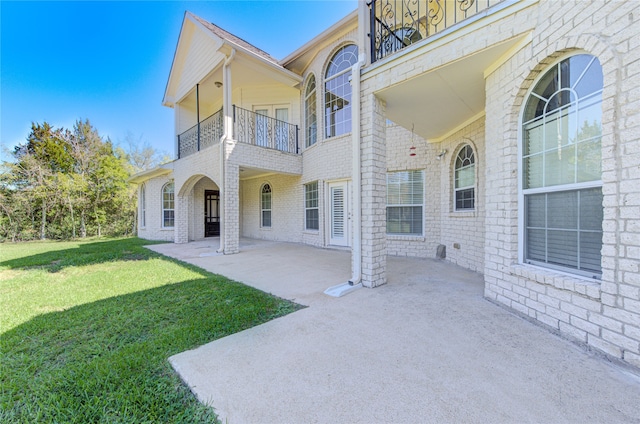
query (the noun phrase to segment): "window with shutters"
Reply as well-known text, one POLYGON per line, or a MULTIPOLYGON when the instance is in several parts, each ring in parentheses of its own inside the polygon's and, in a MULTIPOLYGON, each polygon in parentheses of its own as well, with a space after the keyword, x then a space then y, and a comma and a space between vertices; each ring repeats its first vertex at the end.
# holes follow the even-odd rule
POLYGON ((392 235, 422 235, 423 231, 424 179, 423 171, 419 170, 415 171, 410 171, 392 172, 387 174, 387 196, 386 219, 386 233, 392 235))
POLYGON ((601 173, 602 99, 603 75, 599 60, 591 55, 579 54, 565 59, 551 67, 536 84, 526 100, 523 110, 521 164, 522 179, 521 196, 523 215, 523 260, 528 263, 598 278, 601 274, 601 262, 603 203, 601 173))

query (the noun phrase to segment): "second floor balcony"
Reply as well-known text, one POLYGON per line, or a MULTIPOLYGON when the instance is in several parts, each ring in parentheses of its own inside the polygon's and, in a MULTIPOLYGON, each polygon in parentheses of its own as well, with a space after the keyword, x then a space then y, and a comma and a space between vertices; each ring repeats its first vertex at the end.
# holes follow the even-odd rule
POLYGON ((430 37, 447 29, 471 17, 481 13, 504 0, 372 0, 369 4, 370 16, 370 38, 371 64, 393 54, 415 43, 430 37))
MULTIPOLYGON (((233 128, 231 136, 235 141, 248 144, 293 154, 299 154, 298 126, 233 105, 232 115, 233 119, 233 128)), ((219 142, 224 133, 223 120, 224 116, 222 108, 215 113, 178 135, 178 159, 188 156, 219 142)))

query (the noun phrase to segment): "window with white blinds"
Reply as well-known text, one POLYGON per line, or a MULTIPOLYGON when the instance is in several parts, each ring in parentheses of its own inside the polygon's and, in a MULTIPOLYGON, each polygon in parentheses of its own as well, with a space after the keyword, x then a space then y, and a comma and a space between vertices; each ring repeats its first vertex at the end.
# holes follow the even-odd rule
POLYGON ((305 229, 310 230, 319 230, 319 220, 318 197, 318 182, 317 181, 305 185, 305 229))
POLYGON ((422 170, 410 171, 392 172, 387 174, 387 192, 386 225, 387 234, 410 235, 423 235, 424 175, 422 170))
POLYGON ((601 169, 601 129, 603 76, 599 61, 594 56, 579 54, 559 62, 543 75, 526 101, 523 115, 522 168, 522 191, 524 206, 524 258, 525 262, 594 277, 601 276, 602 221, 603 217, 601 169))
POLYGON ((474 210, 475 206, 475 157, 474 152, 471 146, 467 144, 462 147, 456 157, 454 173, 454 191, 455 195, 454 204, 455 211, 465 211, 474 210))

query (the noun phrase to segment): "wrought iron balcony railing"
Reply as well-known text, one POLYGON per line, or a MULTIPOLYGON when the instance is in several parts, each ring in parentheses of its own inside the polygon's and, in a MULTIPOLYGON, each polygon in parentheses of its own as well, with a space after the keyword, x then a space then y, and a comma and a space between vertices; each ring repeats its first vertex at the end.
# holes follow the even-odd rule
MULTIPOLYGON (((298 126, 241 108, 233 105, 233 136, 236 141, 295 154, 299 154, 298 135, 298 126)), ((223 109, 217 112, 186 131, 178 135, 178 159, 194 154, 202 149, 218 143, 224 132, 223 123, 223 109)))
POLYGON ((223 122, 223 111, 221 109, 215 113, 178 136, 178 159, 182 158, 197 152, 218 142, 224 133, 223 122))
POLYGON ((236 106, 234 105, 233 115, 234 125, 234 138, 239 142, 245 143, 295 154, 299 154, 298 135, 298 126, 290 124, 287 122, 256 113, 236 106))
POLYGON ((369 4, 371 31, 370 38, 372 63, 396 52, 414 43, 427 38, 487 9, 504 0, 371 0, 369 4))

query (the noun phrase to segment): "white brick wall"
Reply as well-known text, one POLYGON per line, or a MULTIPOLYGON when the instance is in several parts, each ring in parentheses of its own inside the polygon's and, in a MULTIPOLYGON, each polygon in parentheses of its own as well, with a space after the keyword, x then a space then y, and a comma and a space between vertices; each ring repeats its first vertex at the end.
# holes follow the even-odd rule
MULTIPOLYGON (((386 254, 432 258, 439 243, 446 245, 448 261, 485 274, 485 297, 559 332, 632 365, 640 368, 640 131, 640 36, 640 1, 585 1, 541 0, 510 5, 506 12, 487 17, 488 27, 463 32, 446 44, 437 43, 414 50, 399 66, 365 72, 361 93, 362 219, 363 283, 371 288, 386 282, 386 254), (604 71, 602 157, 604 205, 603 280, 593 280, 519 263, 520 236, 518 226, 519 120, 524 97, 536 78, 561 56, 575 50, 598 56, 604 71), (424 73, 515 36, 530 33, 531 42, 495 65, 485 82, 485 115, 437 143, 429 143, 397 125, 386 126, 386 105, 374 93, 392 85, 409 82, 424 73), (386 171, 421 169, 425 171, 424 237, 386 236, 386 171), (453 172, 456 153, 466 143, 472 144, 476 157, 476 209, 470 213, 453 211, 453 172), (441 150, 448 151, 441 161, 435 158, 441 150), (410 156, 412 145, 417 155, 410 156)), ((313 62, 305 69, 303 78, 313 72, 317 82, 318 142, 298 157, 239 144, 228 146, 226 247, 230 253, 237 251, 237 235, 277 240, 301 242, 321 246, 327 245, 325 189, 328 181, 351 179, 351 134, 323 141, 323 74, 328 60, 343 43, 356 41, 355 30, 319 47, 313 62), (320 224, 319 231, 304 231, 304 183, 318 181, 320 224), (259 189, 267 181, 273 188, 272 228, 259 228, 259 189), (239 180, 240 167, 266 170, 262 177, 239 180)), ((189 240, 201 232, 199 192, 219 181, 219 146, 175 162, 177 243, 189 240)), ((166 238, 166 234, 148 224, 155 221, 152 196, 162 185, 162 178, 147 181, 147 227, 140 230, 141 236, 166 238)), ((298 106, 291 100, 303 136, 304 98, 300 92, 298 106)), ((269 97, 265 92, 242 93, 242 99, 269 97)), ((292 98, 288 91, 282 98, 292 98)))
POLYGON ((279 174, 272 174, 267 176, 242 181, 242 200, 243 208, 241 217, 243 230, 242 235, 243 237, 292 242, 302 242, 302 231, 304 223, 304 192, 299 177, 279 174), (265 228, 261 227, 260 217, 261 205, 261 189, 263 185, 268 183, 271 187, 272 193, 271 227, 265 228))
MULTIPOLYGON (((640 2, 554 2, 542 1, 536 13, 531 13, 529 24, 533 31, 533 42, 514 56, 487 78, 486 136, 488 141, 486 156, 486 191, 485 294, 488 298, 501 303, 568 336, 635 366, 640 366, 640 312, 638 308, 640 291, 638 248, 640 241, 638 193, 640 189, 640 154, 637 141, 640 130, 637 80, 628 77, 639 75, 640 67, 637 27, 640 23, 640 2), (548 65, 561 55, 573 51, 586 52, 599 58, 604 72, 602 156, 604 206, 602 263, 603 273, 601 281, 585 279, 527 265, 518 265, 518 181, 513 170, 518 169, 518 122, 524 96, 536 77, 548 69, 548 65)), ((505 20, 504 25, 527 25, 514 17, 505 20)))
MULTIPOLYGON (((162 228, 163 219, 162 214, 162 190, 165 184, 172 180, 169 175, 164 177, 157 177, 146 181, 144 185, 146 193, 146 226, 139 225, 138 232, 138 237, 149 240, 156 240, 173 241, 174 237, 174 228, 162 228)), ((139 215, 140 217, 140 208, 139 215)))
POLYGON ((435 257, 438 245, 442 244, 446 246, 446 260, 475 271, 482 271, 484 266, 484 180, 483 176, 484 164, 484 117, 438 143, 427 143, 424 139, 397 125, 387 126, 386 134, 387 142, 387 170, 391 172, 407 170, 425 170, 424 235, 420 237, 387 235, 387 251, 389 255, 424 257, 435 257), (465 143, 473 146, 476 162, 476 206, 474 211, 455 212, 454 207, 453 178, 456 154, 465 143), (447 151, 446 155, 438 161, 437 156, 443 150, 447 151))

